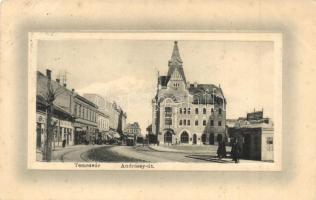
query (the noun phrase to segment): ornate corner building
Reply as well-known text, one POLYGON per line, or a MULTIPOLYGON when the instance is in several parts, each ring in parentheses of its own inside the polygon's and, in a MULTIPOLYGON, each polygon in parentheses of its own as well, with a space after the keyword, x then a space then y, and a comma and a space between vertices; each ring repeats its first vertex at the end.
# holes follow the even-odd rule
POLYGON ((152 101, 152 131, 157 137, 159 143, 168 144, 215 144, 218 140, 222 140, 226 135, 226 100, 220 86, 216 86, 212 84, 199 84, 195 82, 191 84, 187 82, 184 71, 182 58, 181 60, 177 41, 175 41, 171 58, 168 64, 168 71, 167 75, 163 76, 158 75, 157 88, 156 94, 152 101))

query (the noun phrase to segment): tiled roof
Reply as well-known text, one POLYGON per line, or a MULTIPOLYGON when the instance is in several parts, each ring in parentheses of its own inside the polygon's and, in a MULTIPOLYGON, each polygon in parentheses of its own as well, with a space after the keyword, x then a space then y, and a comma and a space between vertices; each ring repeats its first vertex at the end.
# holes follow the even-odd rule
POLYGON ((194 84, 190 84, 189 91, 190 94, 194 96, 194 103, 198 103, 202 104, 206 103, 207 104, 212 104, 214 98, 215 102, 218 98, 226 100, 225 99, 222 90, 222 89, 212 84, 197 84, 195 88, 194 84), (214 93, 214 97, 213 99, 213 95, 214 93))
POLYGON ((179 49, 177 43, 177 41, 175 41, 174 44, 174 46, 171 58, 168 65, 169 67, 167 77, 167 82, 168 82, 171 76, 175 69, 179 69, 178 70, 182 77, 185 83, 186 83, 186 80, 182 64, 183 62, 180 56, 179 49))

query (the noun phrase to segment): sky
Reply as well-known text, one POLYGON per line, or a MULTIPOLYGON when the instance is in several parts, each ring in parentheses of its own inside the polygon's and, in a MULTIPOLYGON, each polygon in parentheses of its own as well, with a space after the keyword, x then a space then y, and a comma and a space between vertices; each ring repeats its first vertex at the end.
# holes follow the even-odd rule
MULTIPOLYGON (((127 122, 139 122, 144 135, 146 128, 151 122, 152 111, 151 102, 156 90, 158 70, 160 75, 165 75, 168 70, 168 61, 171 57, 173 46, 173 41, 167 40, 120 40, 94 39, 77 40, 54 40, 48 41, 40 40, 38 44, 37 65, 39 71, 45 73, 46 69, 51 69, 53 78, 57 78, 58 73, 67 73, 67 87, 75 89, 79 94, 90 93, 97 93, 111 100, 115 100, 127 114, 127 122)), ((227 119, 231 119, 246 116, 247 112, 264 109, 264 115, 273 118, 273 87, 274 61, 273 42, 227 41, 201 41, 179 40, 178 44, 181 57, 183 61, 183 66, 187 81, 208 84, 220 85, 227 101, 227 119)))

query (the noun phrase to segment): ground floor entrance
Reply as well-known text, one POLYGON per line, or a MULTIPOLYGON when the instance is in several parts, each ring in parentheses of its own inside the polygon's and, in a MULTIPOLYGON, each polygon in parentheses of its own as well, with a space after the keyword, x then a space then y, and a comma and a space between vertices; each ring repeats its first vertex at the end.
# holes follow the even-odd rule
POLYGON ((180 137, 181 144, 182 143, 189 143, 189 136, 187 132, 186 131, 182 132, 182 133, 180 137))
POLYGON ((172 133, 169 131, 167 131, 164 135, 164 143, 172 143, 172 133))

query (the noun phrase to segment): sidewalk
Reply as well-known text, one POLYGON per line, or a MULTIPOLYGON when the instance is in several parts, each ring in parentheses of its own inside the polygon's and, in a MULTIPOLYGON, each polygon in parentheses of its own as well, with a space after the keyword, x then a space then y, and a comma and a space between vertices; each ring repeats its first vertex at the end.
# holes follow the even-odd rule
MULTIPOLYGON (((57 159, 59 155, 64 153, 70 150, 75 149, 82 148, 84 146, 88 146, 86 145, 72 145, 70 146, 66 146, 65 148, 58 146, 60 147, 55 147, 55 149, 53 149, 52 154, 52 161, 57 160, 57 159)), ((36 161, 43 161, 43 154, 41 149, 36 149, 36 161)))
MULTIPOLYGON (((162 152, 182 153, 187 154, 201 154, 216 155, 218 146, 216 145, 159 145, 159 146, 150 144, 149 147, 152 150, 162 152)), ((231 151, 231 147, 227 146, 229 147, 226 147, 226 151, 229 153, 231 151)))

